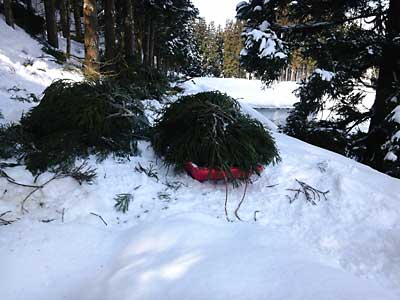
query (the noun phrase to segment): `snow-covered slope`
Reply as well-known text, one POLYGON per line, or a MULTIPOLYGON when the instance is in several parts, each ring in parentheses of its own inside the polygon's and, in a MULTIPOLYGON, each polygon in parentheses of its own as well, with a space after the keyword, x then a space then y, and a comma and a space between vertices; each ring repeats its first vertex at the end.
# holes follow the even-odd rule
POLYGON ((260 80, 233 79, 231 78, 195 78, 186 82, 183 86, 189 94, 205 91, 219 90, 237 99, 242 103, 248 104, 252 107, 258 107, 262 108, 266 107, 271 108, 291 108, 298 100, 292 92, 298 88, 297 82, 281 82, 271 87, 266 88, 260 80))
MULTIPOLYGON (((97 168, 97 179, 93 185, 80 185, 70 178, 54 181, 32 195, 26 203, 29 213, 21 214, 21 202, 33 189, 9 184, 4 178, 0 178, 0 214, 11 211, 0 218, 17 221, 7 226, 0 226, 0 263, 2 275, 0 282, 1 300, 105 299, 122 300, 141 299, 215 299, 356 300, 394 300, 400 298, 400 180, 394 179, 341 156, 274 132, 283 161, 275 166, 267 166, 261 177, 253 177, 254 183, 248 187, 245 201, 239 213, 244 222, 237 221, 232 213, 243 196, 244 187, 229 190, 228 215, 235 222, 227 222, 224 215, 225 185, 218 183, 198 183, 185 174, 176 174, 166 169, 156 157, 148 143, 140 142, 141 155, 121 164, 110 158, 99 164, 94 158, 88 163, 97 168), (288 198, 294 195, 293 189, 299 188, 296 178, 322 191, 329 191, 326 198, 312 205, 301 196, 291 204, 288 198), (114 210, 115 195, 129 192, 135 197, 126 215, 114 210), (139 163, 144 167, 153 169, 158 178, 152 178, 135 170, 139 163)), ((1 70, 1 76, 7 76, 8 85, 18 83, 29 92, 39 93, 52 80, 30 78, 21 66, 25 56, 18 59, 18 51, 10 46, 4 50, 0 40, 0 50, 4 61, 10 61, 22 71, 9 74, 1 70)), ((20 167, 6 170, 16 181, 32 185, 35 177, 20 167)), ((8 113, 8 107, 17 104, 4 92, 0 99, 0 108, 6 115, 6 121, 13 119, 22 111, 18 105, 18 113, 8 113)), ((207 87, 199 87, 198 91, 213 89, 226 91, 227 87, 220 79, 207 78, 207 87)), ((251 99, 259 91, 242 87, 243 98, 251 99)), ((36 42, 25 36, 24 45, 30 49, 36 49, 36 42)), ((61 67, 47 63, 52 72, 63 75, 61 67)), ((46 173, 40 176, 36 184, 44 183, 51 175, 46 173)))
MULTIPOLYGON (((38 97, 45 88, 54 80, 64 78, 76 80, 82 79, 78 71, 73 71, 73 66, 69 64, 69 71, 66 66, 61 66, 55 62, 53 57, 45 53, 41 50, 43 46, 38 42, 32 39, 27 33, 17 26, 13 29, 5 24, 2 14, 0 16, 0 100, 2 113, 6 120, 15 122, 20 119, 22 112, 26 111, 33 105, 29 103, 23 103, 16 101, 7 101, 12 97, 28 97, 31 93, 38 97)), ((79 50, 79 44, 73 42, 72 47, 73 54, 78 55, 82 53, 79 50)), ((65 42, 60 38, 60 45, 65 42)))

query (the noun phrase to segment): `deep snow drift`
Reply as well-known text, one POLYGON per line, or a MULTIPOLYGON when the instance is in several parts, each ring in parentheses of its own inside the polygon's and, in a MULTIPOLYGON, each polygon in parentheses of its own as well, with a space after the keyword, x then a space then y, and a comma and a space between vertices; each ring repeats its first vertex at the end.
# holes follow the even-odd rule
MULTIPOLYGON (((225 185, 212 183, 198 183, 185 174, 175 174, 156 159, 150 146, 145 142, 140 143, 141 155, 121 164, 110 158, 99 164, 92 158, 89 163, 97 169, 97 181, 92 185, 80 185, 70 178, 55 181, 35 193, 25 204, 30 213, 21 214, 21 202, 32 189, 10 184, 4 178, 0 178, 0 213, 12 211, 3 218, 17 221, 7 226, 0 226, 0 264, 3 276, 0 281, 1 299, 9 300, 100 299, 225 299, 345 300, 350 299, 386 300, 400 299, 400 180, 394 179, 341 156, 275 132, 274 136, 282 156, 282 162, 275 166, 267 166, 261 177, 253 177, 254 183, 248 187, 246 199, 239 213, 244 222, 237 221, 232 214, 243 194, 243 187, 229 190, 229 216, 235 222, 226 222, 224 215, 225 185), (322 191, 329 191, 327 197, 313 206, 301 196, 291 204, 288 198, 293 196, 291 189, 298 188, 297 178, 322 191), (135 197, 126 214, 115 212, 114 197, 121 193, 130 193, 135 197), (139 163, 146 168, 151 166, 159 178, 150 178, 134 169, 139 163)), ((23 32, 5 28, 4 22, 0 19, 0 50, 2 61, 12 61, 21 71, 10 74, 1 69, 3 91, 17 83, 28 92, 39 93, 54 77, 34 79, 25 75, 31 71, 21 65, 25 57, 8 43, 8 37, 18 39, 23 32)), ((27 106, 9 99, 11 94, 3 92, 0 99, 0 108, 5 114, 5 121, 16 120, 27 106), (8 107, 14 107, 13 113, 9 113, 8 107)), ((30 173, 20 167, 6 170, 9 175, 21 183, 32 184, 34 179, 30 173)), ((187 90, 228 89, 223 80, 206 78, 207 87, 196 86, 187 90)), ((38 44, 27 36, 21 38, 29 55, 40 56, 38 44)), ((60 70, 61 66, 46 62, 46 74, 58 74, 62 76, 80 76, 60 70)), ((253 99, 258 90, 241 87, 242 99, 253 99)), ((38 178, 38 184, 45 182, 52 175, 45 173, 38 178)), ((244 105, 247 112, 259 118, 249 106, 244 105)), ((236 86, 242 86, 239 79, 236 86)))

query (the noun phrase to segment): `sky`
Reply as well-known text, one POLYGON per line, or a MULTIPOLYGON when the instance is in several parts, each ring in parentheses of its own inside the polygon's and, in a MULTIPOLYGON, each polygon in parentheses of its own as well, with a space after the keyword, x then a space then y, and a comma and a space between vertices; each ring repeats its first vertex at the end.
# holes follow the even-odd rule
POLYGON ((233 19, 236 14, 235 9, 237 4, 243 0, 192 0, 193 4, 200 10, 200 16, 205 18, 207 22, 213 21, 217 24, 224 26, 227 19, 233 19))

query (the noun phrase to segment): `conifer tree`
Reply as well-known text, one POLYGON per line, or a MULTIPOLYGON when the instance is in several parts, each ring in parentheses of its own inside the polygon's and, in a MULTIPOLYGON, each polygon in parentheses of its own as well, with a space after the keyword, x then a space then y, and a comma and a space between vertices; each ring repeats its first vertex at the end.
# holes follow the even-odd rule
POLYGON ((58 5, 60 12, 60 20, 62 32, 62 34, 64 38, 67 38, 69 29, 68 26, 69 10, 68 10, 67 0, 58 0, 58 5))
POLYGON ((83 41, 82 22, 81 21, 82 5, 82 1, 80 0, 72 0, 73 11, 75 27, 75 34, 76 40, 81 41, 83 41))
POLYGON ((57 26, 56 17, 55 0, 44 0, 45 11, 46 17, 46 22, 47 38, 48 42, 52 47, 57 48, 58 48, 58 41, 57 26))
POLYGON ((124 23, 125 51, 125 55, 128 61, 132 59, 135 55, 136 50, 135 39, 134 25, 133 14, 133 7, 132 0, 125 0, 124 3, 124 23))
POLYGON ((396 109, 399 104, 400 52, 400 17, 400 3, 396 0, 382 2, 378 0, 358 1, 334 0, 319 1, 309 0, 298 1, 276 0, 272 1, 253 0, 240 2, 237 7, 237 17, 245 22, 245 46, 241 53, 242 62, 246 68, 261 77, 267 84, 279 78, 283 69, 289 65, 296 54, 306 59, 311 59, 315 64, 315 70, 301 86, 297 92, 300 99, 288 120, 287 133, 316 144, 333 145, 339 148, 334 150, 355 157, 377 169, 393 175, 394 165, 399 165, 397 126, 386 126, 387 123, 396 123, 396 109), (377 93, 373 109, 363 109, 364 86, 375 89, 377 93), (329 107, 331 111, 330 117, 320 120, 316 116, 329 107), (357 132, 358 125, 370 122, 369 132, 357 132), (380 70, 378 79, 369 76, 373 67, 380 70))
POLYGON ((116 50, 116 33, 115 10, 115 0, 105 0, 104 3, 105 25, 104 35, 105 39, 105 54, 106 64, 110 64, 111 61, 115 60, 116 50))
POLYGON ((14 19, 12 9, 12 0, 4 0, 4 12, 7 25, 8 25, 14 28, 14 19))
POLYGON ((242 48, 242 41, 241 34, 243 30, 243 27, 241 22, 228 21, 224 30, 223 37, 224 48, 223 55, 223 73, 224 77, 234 77, 239 78, 244 76, 243 72, 241 69, 239 60, 240 52, 242 48))
POLYGON ((85 76, 89 78, 94 79, 99 77, 99 53, 97 19, 97 9, 96 0, 84 0, 83 10, 84 16, 84 20, 85 30, 84 37, 85 55, 84 70, 85 76))

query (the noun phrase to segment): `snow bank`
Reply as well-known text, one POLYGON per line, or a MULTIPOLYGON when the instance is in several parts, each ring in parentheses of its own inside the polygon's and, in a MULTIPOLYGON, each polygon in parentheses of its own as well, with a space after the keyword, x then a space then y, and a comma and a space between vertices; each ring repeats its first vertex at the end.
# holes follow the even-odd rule
POLYGON ((183 86, 188 94, 192 94, 204 91, 218 90, 225 93, 241 102, 249 105, 254 108, 292 108, 294 103, 298 102, 298 100, 292 92, 298 88, 297 82, 279 82, 270 87, 266 87, 260 80, 251 80, 227 78, 209 78, 204 77, 200 78, 195 78, 183 84, 183 86))
POLYGON ((168 218, 150 225, 140 226, 133 231, 128 231, 121 234, 120 240, 123 245, 119 251, 113 254, 113 259, 93 281, 89 286, 85 285, 85 296, 79 299, 105 300, 162 299, 190 299, 195 300, 216 299, 277 299, 294 300, 298 299, 319 300, 358 300, 397 299, 394 295, 387 291, 374 281, 362 279, 331 266, 318 259, 318 255, 311 249, 301 246, 287 235, 285 231, 274 230, 255 225, 243 224, 228 224, 202 215, 168 218))

